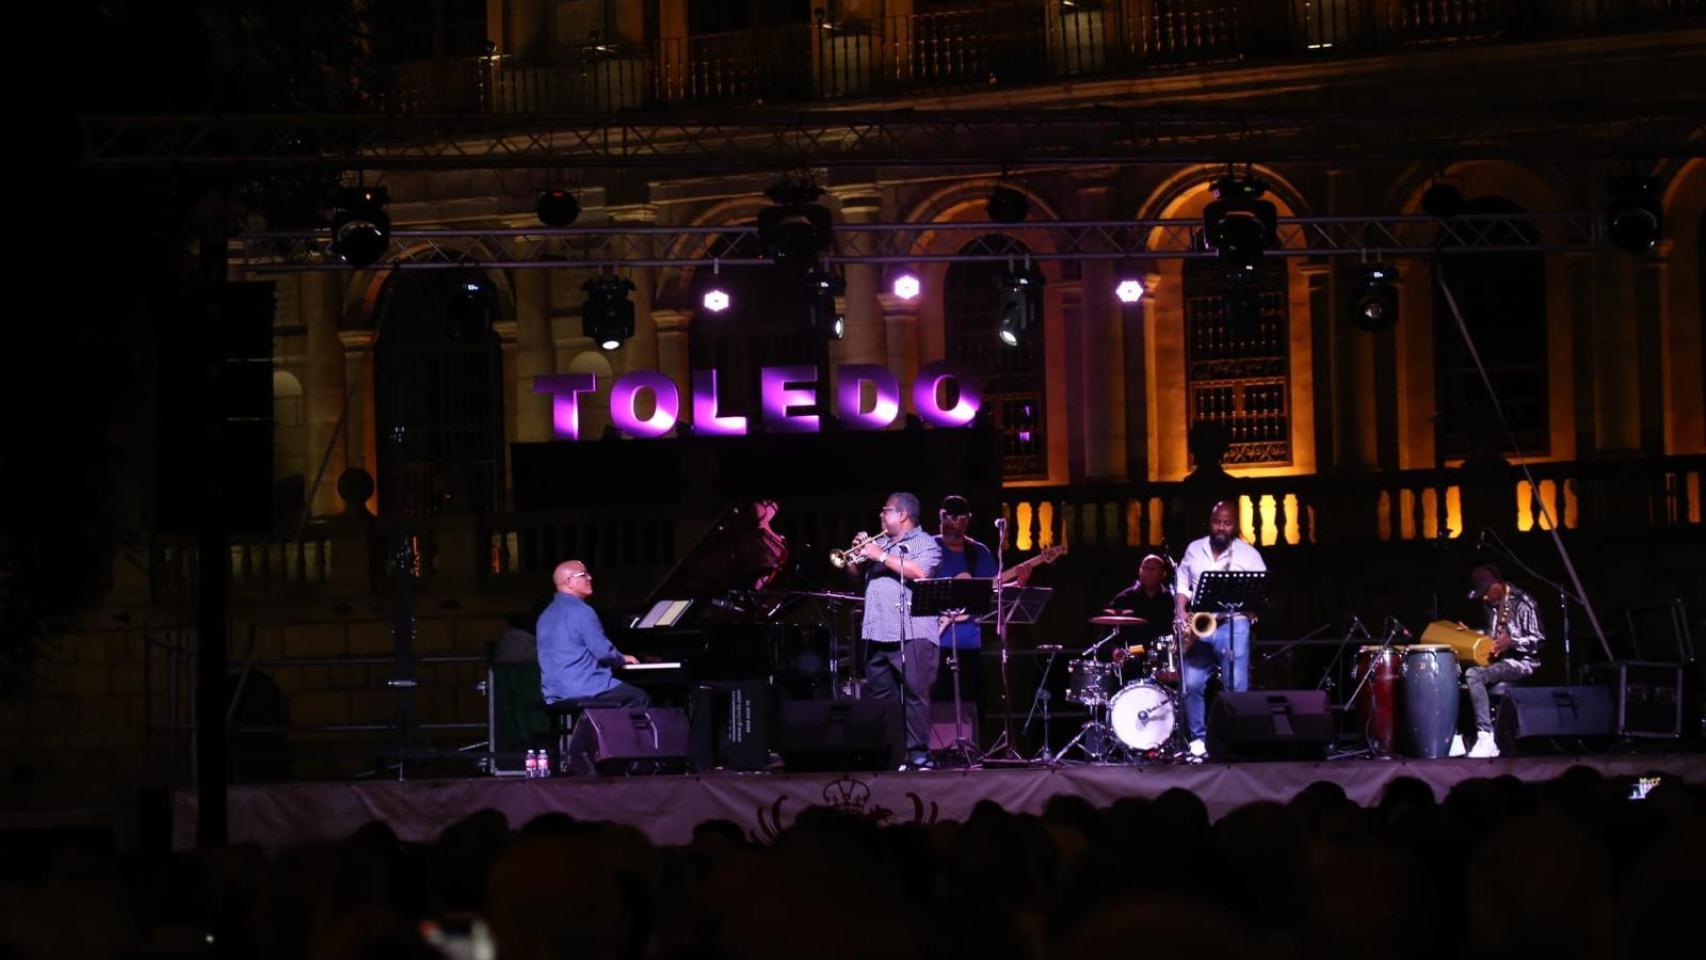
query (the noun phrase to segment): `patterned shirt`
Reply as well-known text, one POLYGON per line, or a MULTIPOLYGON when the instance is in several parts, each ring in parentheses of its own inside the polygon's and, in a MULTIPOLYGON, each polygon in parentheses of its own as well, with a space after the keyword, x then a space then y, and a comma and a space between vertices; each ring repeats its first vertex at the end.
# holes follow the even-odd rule
MULTIPOLYGON (((1545 639, 1535 600, 1529 593, 1506 583, 1509 592, 1510 618, 1508 629, 1513 645, 1500 660, 1505 661, 1519 661, 1531 670, 1539 665, 1539 650, 1545 639)), ((1492 635, 1498 615, 1499 604, 1486 607, 1488 635, 1492 635)))
MULTIPOLYGON (((902 603, 910 601, 911 585, 904 585, 892 565, 878 562, 867 562, 866 567, 865 600, 861 635, 864 639, 882 642, 899 642, 904 639, 926 638, 937 643, 938 622, 935 614, 911 617, 903 633, 902 603)), ((922 570, 926 578, 932 576, 940 562, 940 549, 934 537, 918 526, 886 547, 890 556, 899 555, 901 546, 905 548, 904 558, 922 570)))

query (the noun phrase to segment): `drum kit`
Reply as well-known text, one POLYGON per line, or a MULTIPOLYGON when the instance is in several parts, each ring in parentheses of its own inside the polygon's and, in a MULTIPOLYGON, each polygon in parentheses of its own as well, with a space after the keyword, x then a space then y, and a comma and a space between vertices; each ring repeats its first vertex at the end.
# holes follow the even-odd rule
POLYGON ((1109 634, 1067 662, 1066 700, 1089 708, 1090 718, 1073 738, 1049 760, 1059 763, 1076 750, 1090 762, 1131 762, 1139 760, 1163 760, 1183 756, 1185 747, 1178 686, 1181 674, 1179 637, 1165 633, 1141 643, 1121 643, 1123 629, 1148 626, 1143 617, 1108 614, 1089 618, 1090 625, 1109 628, 1109 634), (1104 646, 1111 649, 1108 660, 1097 658, 1104 646))

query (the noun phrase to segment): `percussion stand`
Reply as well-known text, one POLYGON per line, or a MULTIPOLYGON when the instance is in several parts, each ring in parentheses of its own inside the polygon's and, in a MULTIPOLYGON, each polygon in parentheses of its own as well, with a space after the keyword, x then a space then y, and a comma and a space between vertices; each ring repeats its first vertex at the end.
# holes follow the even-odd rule
MULTIPOLYGON (((1366 759, 1384 756, 1370 742, 1371 736, 1368 728, 1362 730, 1364 745, 1362 749, 1333 754, 1329 759, 1366 759)), ((1346 710, 1351 710, 1365 687, 1374 675, 1375 671, 1372 666, 1357 683, 1350 695, 1341 706, 1346 710)), ((1388 616, 1386 625, 1389 628, 1381 644, 1381 654, 1391 649, 1394 645, 1399 626, 1395 618, 1388 616)), ((1367 639, 1372 639, 1359 619, 1353 615, 1353 628, 1361 628, 1367 639)), ((1351 631, 1347 631, 1345 643, 1351 638, 1351 631)), ((1341 643, 1341 653, 1345 644, 1341 643)))

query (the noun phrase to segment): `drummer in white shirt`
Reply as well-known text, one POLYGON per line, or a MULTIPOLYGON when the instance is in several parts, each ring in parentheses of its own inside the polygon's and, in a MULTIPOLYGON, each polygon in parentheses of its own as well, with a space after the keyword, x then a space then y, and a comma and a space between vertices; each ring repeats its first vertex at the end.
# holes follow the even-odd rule
MULTIPOLYGON (((1183 658, 1184 706, 1191 754, 1195 759, 1206 756, 1206 726, 1204 692, 1213 670, 1221 669, 1223 690, 1244 691, 1249 687, 1250 619, 1241 613, 1230 616, 1214 611, 1218 616, 1218 626, 1213 635, 1190 645, 1183 658)), ((1178 635, 1189 640, 1189 611, 1201 574, 1212 571, 1253 572, 1267 570, 1258 551, 1238 537, 1237 509, 1233 504, 1221 501, 1211 509, 1210 535, 1189 543, 1177 567, 1175 591, 1178 635)))

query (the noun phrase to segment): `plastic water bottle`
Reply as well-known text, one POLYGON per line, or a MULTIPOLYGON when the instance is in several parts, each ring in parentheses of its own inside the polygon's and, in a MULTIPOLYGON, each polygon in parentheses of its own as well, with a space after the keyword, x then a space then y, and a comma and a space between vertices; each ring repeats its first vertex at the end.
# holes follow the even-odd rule
POLYGON ((537 751, 531 749, 527 751, 525 765, 526 777, 530 779, 538 777, 538 768, 537 751))
POLYGON ((538 767, 539 771, 538 775, 542 778, 550 778, 552 775, 552 761, 549 749, 539 749, 539 756, 538 767))

